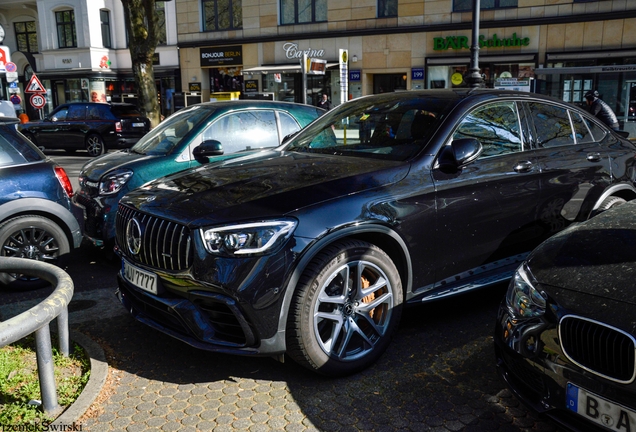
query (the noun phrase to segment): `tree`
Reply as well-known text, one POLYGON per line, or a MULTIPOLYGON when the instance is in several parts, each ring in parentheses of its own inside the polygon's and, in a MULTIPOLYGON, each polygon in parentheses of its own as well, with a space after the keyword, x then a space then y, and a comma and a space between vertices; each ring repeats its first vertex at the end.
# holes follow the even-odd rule
POLYGON ((160 122, 160 115, 153 66, 153 57, 159 39, 157 16, 155 12, 155 6, 156 0, 121 0, 124 10, 129 49, 132 60, 132 68, 138 92, 139 107, 142 113, 150 119, 152 128, 160 122))

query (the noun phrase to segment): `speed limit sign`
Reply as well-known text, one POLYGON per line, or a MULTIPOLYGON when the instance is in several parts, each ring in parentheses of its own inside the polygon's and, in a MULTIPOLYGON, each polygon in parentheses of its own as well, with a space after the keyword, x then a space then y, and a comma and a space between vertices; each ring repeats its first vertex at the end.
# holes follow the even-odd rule
POLYGON ((30 102, 33 107, 38 109, 44 107, 46 103, 46 100, 43 94, 33 94, 30 99, 30 102))

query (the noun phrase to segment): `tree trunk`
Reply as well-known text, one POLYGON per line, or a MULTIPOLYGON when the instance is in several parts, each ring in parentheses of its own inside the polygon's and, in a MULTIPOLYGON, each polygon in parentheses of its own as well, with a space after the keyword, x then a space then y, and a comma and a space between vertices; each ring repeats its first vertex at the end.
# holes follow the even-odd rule
POLYGON ((128 37, 128 42, 132 63, 132 69, 136 84, 139 107, 142 113, 150 119, 152 128, 160 122, 157 88, 154 80, 153 57, 158 42, 157 23, 155 8, 155 0, 121 0, 124 8, 125 21, 128 37))

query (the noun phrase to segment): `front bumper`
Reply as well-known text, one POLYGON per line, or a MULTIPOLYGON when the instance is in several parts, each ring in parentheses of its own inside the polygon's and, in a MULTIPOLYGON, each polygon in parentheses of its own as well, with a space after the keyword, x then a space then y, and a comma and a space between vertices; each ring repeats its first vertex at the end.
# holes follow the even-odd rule
POLYGON ((114 241, 115 233, 115 222, 117 206, 117 197, 100 201, 80 193, 73 196, 73 206, 82 210, 83 230, 84 237, 96 246, 101 247, 105 245, 105 243, 114 241), (109 205, 111 201, 115 202, 114 206, 109 205))

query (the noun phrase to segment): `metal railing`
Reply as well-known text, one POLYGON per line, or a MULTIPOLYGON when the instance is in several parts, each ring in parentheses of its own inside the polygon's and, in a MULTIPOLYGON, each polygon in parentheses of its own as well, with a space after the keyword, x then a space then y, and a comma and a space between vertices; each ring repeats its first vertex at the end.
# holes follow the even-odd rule
POLYGON ((55 288, 52 294, 37 305, 26 311, 6 321, 0 323, 0 347, 4 347, 35 332, 37 365, 42 399, 42 406, 45 413, 51 414, 59 409, 54 374, 54 370, 49 323, 57 317, 58 339, 60 352, 68 358, 69 351, 68 305, 73 295, 74 289, 73 281, 69 275, 58 267, 31 259, 2 257, 0 261, 0 272, 26 274, 38 277, 51 283, 55 288))

